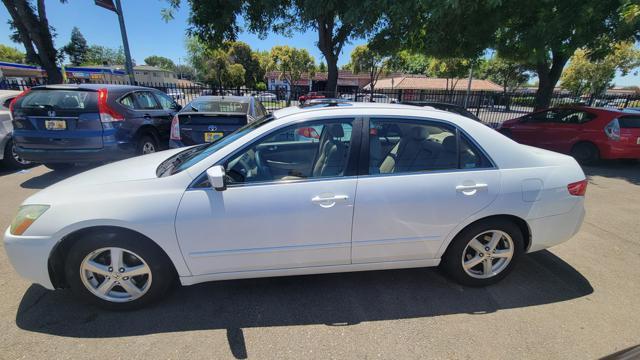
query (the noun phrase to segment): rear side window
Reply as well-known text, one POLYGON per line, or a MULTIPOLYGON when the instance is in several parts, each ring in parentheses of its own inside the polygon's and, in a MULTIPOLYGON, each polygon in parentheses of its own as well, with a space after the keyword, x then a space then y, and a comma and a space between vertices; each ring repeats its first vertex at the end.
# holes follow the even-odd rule
POLYGON ((20 107, 25 108, 59 109, 70 110, 93 110, 97 109, 97 92, 88 91, 60 90, 47 89, 45 90, 34 90, 25 95, 20 103, 20 107))
POLYGON ((135 103, 133 94, 129 94, 121 98, 119 102, 124 106, 128 108, 133 109, 135 108, 135 103))
POLYGON ((369 174, 384 174, 405 173, 460 169, 487 168, 491 167, 491 163, 475 145, 463 134, 458 132, 454 126, 434 122, 403 120, 373 119, 370 122, 369 157, 369 174))
POLYGON ((621 128, 640 128, 640 116, 623 116, 625 117, 620 117, 618 121, 621 128))
POLYGON ((146 110, 154 110, 161 109, 160 105, 156 100, 152 93, 147 91, 140 91, 134 93, 135 98, 136 98, 139 109, 146 110))

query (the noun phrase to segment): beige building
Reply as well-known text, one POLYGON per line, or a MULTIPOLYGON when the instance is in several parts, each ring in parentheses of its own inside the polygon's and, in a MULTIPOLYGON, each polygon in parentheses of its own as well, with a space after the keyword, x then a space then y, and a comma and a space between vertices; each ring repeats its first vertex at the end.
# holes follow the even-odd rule
POLYGON ((136 81, 140 83, 172 83, 174 84, 178 82, 178 79, 175 73, 172 71, 156 67, 147 65, 140 65, 134 67, 134 73, 136 81))

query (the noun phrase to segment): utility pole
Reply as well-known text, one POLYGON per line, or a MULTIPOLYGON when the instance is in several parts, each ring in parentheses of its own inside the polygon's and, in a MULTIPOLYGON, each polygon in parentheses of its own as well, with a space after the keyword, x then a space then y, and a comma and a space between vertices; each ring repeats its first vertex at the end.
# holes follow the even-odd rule
POLYGON ((122 38, 124 51, 125 53, 126 70, 129 76, 130 81, 133 86, 135 83, 135 79, 133 67, 128 41, 124 19, 122 7, 121 0, 115 0, 119 22, 122 38))

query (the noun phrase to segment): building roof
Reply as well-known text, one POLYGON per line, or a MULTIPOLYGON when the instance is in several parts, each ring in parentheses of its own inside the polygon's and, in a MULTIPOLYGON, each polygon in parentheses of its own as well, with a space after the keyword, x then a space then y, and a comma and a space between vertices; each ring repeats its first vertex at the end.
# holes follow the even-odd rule
MULTIPOLYGON (((406 75, 379 79, 373 88, 378 89, 409 90, 440 90, 451 89, 453 81, 455 85, 455 90, 467 90, 468 78, 461 79, 431 78, 424 76, 406 75)), ((502 87, 488 80, 473 79, 471 83, 471 91, 503 91, 502 87)), ((370 84, 367 84, 364 88, 369 88, 370 84)))
POLYGON ((134 66, 134 70, 152 71, 163 72, 171 72, 173 71, 169 70, 153 66, 147 65, 136 65, 138 66, 134 66))

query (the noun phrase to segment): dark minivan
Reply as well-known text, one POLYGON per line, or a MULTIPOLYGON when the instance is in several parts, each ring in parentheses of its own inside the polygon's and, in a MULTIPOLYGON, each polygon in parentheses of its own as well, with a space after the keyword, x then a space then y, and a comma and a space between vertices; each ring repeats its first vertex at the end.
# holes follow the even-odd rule
POLYGON ((16 151, 23 159, 43 164, 52 169, 68 168, 77 163, 93 163, 117 160, 132 156, 155 152, 166 145, 169 137, 172 116, 182 108, 169 96, 158 90, 144 87, 124 85, 90 84, 34 86, 17 97, 12 104, 13 124, 13 136, 16 146, 16 151))

